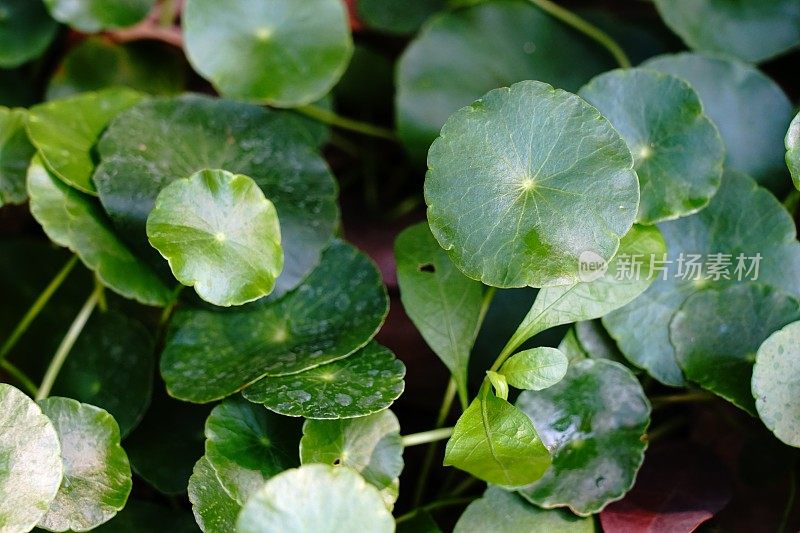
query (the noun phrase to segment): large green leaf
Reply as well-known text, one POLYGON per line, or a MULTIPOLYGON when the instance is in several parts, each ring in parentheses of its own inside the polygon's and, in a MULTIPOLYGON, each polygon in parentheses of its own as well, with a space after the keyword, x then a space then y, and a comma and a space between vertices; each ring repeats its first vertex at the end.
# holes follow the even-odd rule
POLYGON ((5 0, 0 7, 0 68, 15 67, 42 54, 56 35, 58 25, 48 14, 41 0, 5 0))
POLYGON ((52 16, 57 20, 85 33, 94 33, 104 29, 110 29, 130 26, 142 20, 156 1, 154 0, 44 0, 52 16))
POLYGON ((31 108, 27 122, 27 130, 30 138, 48 169, 68 184, 86 193, 96 194, 94 185, 91 178, 95 168, 93 149, 100 135, 112 119, 122 111, 136 104, 141 98, 140 94, 129 89, 113 88, 97 92, 83 94, 51 102, 40 104, 31 108))
POLYGON ((443 10, 446 6, 446 0, 360 0, 356 5, 359 18, 371 29, 390 33, 405 34, 412 33, 418 30, 429 17, 438 11, 443 10))
POLYGON ((687 380, 692 381, 726 399, 755 416, 756 412, 751 387, 753 366, 759 346, 772 334, 791 322, 800 319, 800 301, 772 288, 755 284, 744 284, 726 287, 720 290, 708 289, 695 293, 687 299, 673 317, 670 326, 670 340, 675 350, 677 361, 687 380))
POLYGON ((403 307, 428 344, 454 375, 463 404, 467 403, 467 375, 470 353, 478 333, 482 302, 482 284, 468 278, 457 269, 433 237, 425 222, 407 228, 395 240, 395 255, 397 263, 397 278, 403 307))
POLYGON ((352 54, 353 46, 344 4, 339 0, 229 0, 223 3, 213 0, 188 0, 182 20, 188 58, 198 72, 213 83, 220 93, 235 98, 255 100, 281 107, 292 107, 312 102, 324 96, 342 76, 352 54))
POLYGON ((639 201, 638 183, 629 149, 611 124, 581 98, 541 82, 525 81, 508 88, 494 90, 450 117, 429 152, 425 194, 431 231, 456 264, 468 276, 493 286, 506 287, 561 285, 578 281, 580 263, 587 254, 607 261, 616 253, 620 238, 632 227, 639 201))
POLYGON ((785 168, 781 139, 792 117, 792 104, 777 84, 753 66, 735 60, 690 53, 681 54, 659 56, 644 63, 643 67, 665 72, 686 80, 698 94, 707 115, 715 123, 726 146, 726 168, 734 169, 751 175, 760 183, 772 189, 785 189, 785 168))
POLYGON ((643 69, 617 70, 598 76, 580 90, 579 95, 599 110, 623 136, 634 158, 634 165, 640 182, 641 196, 637 221, 648 224, 681 217, 698 211, 706 206, 719 187, 725 150, 717 129, 705 114, 698 96, 687 83, 670 75, 643 69))
POLYGON ((783 442, 791 446, 800 447, 800 322, 793 322, 771 336, 759 347, 753 371, 752 382, 752 393, 755 398, 758 415, 767 427, 783 442))
POLYGON ((260 298, 272 292, 277 278, 283 267, 283 255, 278 217, 274 206, 250 177, 225 171, 206 169, 198 172, 187 178, 174 181, 161 191, 147 220, 146 228, 149 241, 167 260, 174 275, 184 285, 193 286, 202 299, 219 306, 240 305, 260 298))
POLYGON ((94 177, 101 201, 117 227, 141 255, 148 253, 159 265, 162 261, 148 243, 145 230, 146 220, 160 191, 171 182, 187 177, 204 168, 222 169, 252 177, 278 210, 286 263, 273 295, 278 296, 293 288, 318 264, 321 252, 329 244, 338 220, 335 183, 328 167, 316 151, 316 140, 303 119, 291 113, 274 111, 247 104, 192 95, 181 97, 146 101, 123 113, 111 123, 98 145, 101 160, 94 177))
POLYGON ((388 409, 368 416, 345 420, 307 420, 303 427, 303 436, 300 442, 300 457, 303 464, 316 463, 348 467, 357 471, 365 480, 379 489, 387 505, 391 507, 398 497, 399 477, 404 465, 402 441, 400 435, 400 424, 395 415, 388 409))
POLYGON ((450 114, 472 102, 491 89, 530 79, 540 80, 569 91, 575 91, 593 76, 611 68, 612 64, 607 53, 586 37, 559 22, 528 2, 520 0, 502 0, 483 3, 466 9, 443 13, 433 18, 402 55, 398 66, 396 107, 398 132, 406 147, 422 162, 429 146, 450 114))
POLYGON ((10 385, 0 383, 0 429, 0 515, 0 531, 7 533, 31 530, 45 514, 58 491, 63 471, 58 436, 49 418, 43 414, 39 406, 23 393, 10 385))
POLYGON ((261 403, 271 410, 284 415, 318 419, 334 419, 360 417, 386 409, 403 393, 404 385, 405 367, 390 350, 373 341, 345 358, 290 375, 265 377, 243 391, 244 397, 253 402, 261 403))
POLYGON ((650 405, 638 381, 630 371, 621 365, 610 361, 585 359, 572 362, 565 378, 557 385, 541 391, 523 391, 516 403, 531 419, 546 446, 554 450, 552 465, 539 481, 519 491, 526 499, 545 508, 566 506, 583 517, 599 511, 609 503, 619 499, 630 489, 643 460, 646 443, 645 432, 650 420, 650 405))
POLYGON ((678 386, 684 385, 682 373, 676 362, 674 349, 669 339, 669 321, 689 295, 705 288, 719 288, 738 283, 757 282, 773 286, 793 296, 800 296, 800 245, 797 241, 794 223, 782 205, 767 191, 759 187, 749 177, 733 172, 725 172, 721 187, 707 208, 694 215, 659 225, 669 252, 666 262, 660 266, 665 269, 645 292, 631 303, 603 317, 604 324, 627 358, 664 384, 678 386), (702 267, 696 270, 690 264, 696 264, 702 267), (757 272, 748 269, 757 266, 757 272))
POLYGON ((786 163, 790 171, 795 187, 800 191, 800 113, 798 113, 792 121, 786 135, 785 140, 786 153, 785 157, 786 163))
POLYGON ((207 457, 203 456, 196 464, 189 480, 188 495, 197 524, 204 533, 229 533, 235 530, 236 520, 241 509, 241 505, 234 500, 223 488, 216 474, 207 457))
POLYGON ((131 471, 127 455, 120 445, 119 429, 113 417, 102 409, 67 398, 51 397, 40 402, 43 412, 51 420, 60 440, 64 475, 59 491, 39 526, 51 531, 86 531, 110 520, 124 507, 132 487, 131 471))
POLYGON ((272 302, 259 302, 227 312, 198 309, 181 310, 175 315, 161 360, 161 371, 170 393, 177 398, 202 403, 224 398, 254 383, 265 376, 280 376, 298 373, 348 356, 366 344, 378 331, 387 313, 388 299, 376 266, 365 256, 349 245, 337 240, 324 252, 321 264, 299 287, 282 299, 272 302))
POLYGON ((153 386, 154 354, 154 343, 149 333, 139 322, 118 312, 110 311, 92 315, 72 349, 58 376, 52 391, 53 395, 68 397, 105 409, 113 416, 119 425, 123 437, 129 433, 140 421, 149 405, 153 386))
POLYGON ((446 447, 444 465, 454 466, 490 483, 511 487, 526 485, 540 478, 551 464, 551 457, 525 413, 507 401, 493 395, 485 384, 480 393, 458 420, 446 447))
POLYGON ((87 267, 95 271, 99 279, 108 287, 122 295, 148 305, 164 305, 170 301, 172 292, 164 283, 142 260, 138 259, 113 231, 101 208, 89 197, 63 183, 46 169, 39 156, 35 156, 28 171, 28 190, 31 212, 36 220, 40 223, 50 239, 59 245, 67 247, 78 255, 87 267))
POLYGON ((759 62, 784 52, 800 44, 800 5, 794 0, 738 0, 734 2, 723 0, 655 0, 655 5, 667 25, 680 36, 690 48, 733 56, 749 62, 759 62))
POLYGON ((237 522, 237 532, 242 533, 264 533, 278 531, 285 533, 325 533, 363 531, 373 533, 392 533, 395 529, 394 519, 386 508, 378 490, 351 469, 318 464, 311 464, 287 471, 269 480, 244 506, 237 522))
POLYGON ((214 408, 206 422, 205 430, 206 440, 206 458, 226 492, 241 505, 269 478, 285 470, 299 465, 297 449, 301 434, 300 425, 293 420, 273 414, 263 407, 237 397, 228 400, 214 408))
POLYGON ((527 502, 517 495, 497 487, 489 487, 481 498, 471 503, 460 517, 455 527, 455 533, 515 533, 523 531, 549 533, 594 533, 595 527, 592 518, 580 518, 566 511, 543 509, 527 502))
POLYGON ((557 349, 548 347, 537 347, 514 354, 502 366, 499 371, 505 378, 510 386, 520 389, 531 390, 541 390, 557 383, 564 377, 568 368, 568 359, 566 355, 557 349))
POLYGON ((0 106, 0 208, 5 204, 22 204, 27 198, 25 182, 27 169, 31 159, 35 152, 35 148, 30 143, 26 134, 25 125, 27 114, 24 109, 10 109, 0 106))

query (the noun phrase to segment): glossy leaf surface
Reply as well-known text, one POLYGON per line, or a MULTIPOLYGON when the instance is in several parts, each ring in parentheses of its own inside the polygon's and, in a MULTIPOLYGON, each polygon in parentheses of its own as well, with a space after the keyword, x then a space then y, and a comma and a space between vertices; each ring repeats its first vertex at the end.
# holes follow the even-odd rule
POLYGON ((241 509, 241 505, 232 498, 223 488, 213 468, 205 456, 197 462, 189 479, 188 495, 197 524, 204 533, 228 533, 235 530, 236 520, 241 509))
POLYGON ((785 139, 786 153, 785 159, 793 180, 795 187, 800 191, 800 113, 798 113, 793 120, 788 131, 785 139))
POLYGON ((5 68, 14 67, 38 56, 46 49, 55 36, 58 28, 57 24, 48 14, 43 3, 39 0, 5 0, 0 15, 0 67, 5 68))
POLYGON ((27 195, 25 182, 27 169, 35 150, 28 139, 25 127, 27 112, 21 109, 10 109, 0 106, 0 207, 6 204, 21 204, 27 199, 27 195))

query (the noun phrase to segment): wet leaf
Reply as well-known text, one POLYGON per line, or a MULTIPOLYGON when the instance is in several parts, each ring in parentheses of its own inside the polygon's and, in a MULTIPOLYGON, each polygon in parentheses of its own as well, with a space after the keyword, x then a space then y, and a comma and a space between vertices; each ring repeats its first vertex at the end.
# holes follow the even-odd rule
POLYGON ((20 204, 25 202, 27 195, 25 182, 27 169, 31 159, 35 152, 35 148, 29 142, 25 128, 27 113, 24 109, 10 109, 0 106, 0 207, 6 204, 20 204))

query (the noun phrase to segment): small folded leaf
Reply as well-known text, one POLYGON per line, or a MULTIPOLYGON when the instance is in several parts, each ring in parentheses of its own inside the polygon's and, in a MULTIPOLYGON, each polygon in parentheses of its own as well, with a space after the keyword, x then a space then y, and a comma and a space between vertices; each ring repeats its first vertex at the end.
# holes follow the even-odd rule
POLYGON ((404 465, 402 454, 403 448, 400 433, 400 424, 395 415, 388 409, 368 416, 344 420, 307 420, 303 427, 303 436, 300 442, 300 456, 302 464, 321 463, 329 465, 349 467, 356 471, 369 483, 379 489, 387 506, 391 508, 398 496, 399 477, 404 465))
POLYGON ((143 96, 129 89, 113 88, 96 92, 82 94, 64 99, 40 104, 31 108, 27 121, 27 130, 30 138, 48 169, 66 183, 83 192, 96 195, 96 190, 91 178, 95 167, 93 149, 100 135, 112 119, 121 112, 137 103, 143 96))
POLYGON ((524 81, 507 88, 492 90, 479 100, 453 114, 430 149, 425 186, 428 220, 433 234, 461 270, 470 277, 498 287, 544 286, 561 285, 579 282, 580 264, 587 256, 608 262, 618 250, 620 238, 632 228, 639 200, 638 182, 629 148, 607 120, 581 98, 541 82, 524 81))
POLYGON ((631 151, 639 180, 641 197, 637 218, 638 222, 650 224, 691 214, 705 207, 720 185, 725 150, 717 129, 704 112, 698 96, 687 83, 671 75, 643 69, 613 70, 595 78, 577 93, 599 110, 621 134, 631 151))
POLYGON ((297 447, 300 440, 300 425, 294 420, 276 415, 259 405, 255 405, 238 397, 234 397, 215 407, 207 419, 205 428, 206 442, 206 459, 211 466, 225 491, 240 504, 244 504, 252 493, 259 489, 267 479, 289 468, 298 466, 297 447))
POLYGON ((21 204, 27 199, 27 195, 25 182, 27 169, 31 159, 35 152, 35 148, 29 142, 25 128, 27 112, 22 109, 10 109, 0 106, 0 207, 6 204, 21 204))
POLYGON ((187 56, 196 70, 215 85, 221 94, 235 98, 260 101, 277 107, 292 107, 310 103, 324 96, 335 84, 345 71, 353 50, 345 5, 339 0, 231 0, 221 3, 216 0, 188 0, 182 19, 187 56), (225 59, 236 56, 236 62, 225 59))
POLYGON ((580 518, 564 510, 553 510, 543 509, 525 501, 515 493, 506 491, 498 487, 489 487, 481 498, 471 503, 460 517, 455 527, 454 533, 515 533, 524 531, 548 533, 593 533, 595 529, 593 520, 589 518, 580 518))
POLYGON ((207 457, 203 456, 195 465, 191 477, 189 478, 188 495, 197 524, 204 533, 229 533, 235 530, 237 518, 242 506, 224 490, 216 474, 207 457))
POLYGON ((407 228, 395 240, 395 255, 397 263, 397 279, 404 309, 425 340, 454 376, 463 402, 467 403, 467 375, 470 353, 478 333, 482 302, 482 284, 468 278, 458 270, 433 237, 425 222, 407 228))
POLYGON ((509 386, 505 376, 491 370, 486 372, 487 377, 494 390, 495 396, 503 400, 508 401, 509 386))
POLYGON ((85 33, 95 33, 104 29, 111 29, 131 26, 143 19, 148 13, 156 0, 82 0, 78 1, 68 0, 44 0, 53 18, 85 33))
POLYGON ((119 429, 113 417, 105 411, 97 407, 66 398, 52 397, 39 402, 43 411, 54 424, 61 446, 61 455, 64 467, 64 476, 59 490, 47 513, 39 523, 39 527, 58 532, 70 530, 86 531, 106 522, 115 516, 125 505, 132 487, 131 471, 127 455, 120 445, 119 429))
POLYGON ((275 282, 283 267, 283 254, 278 217, 274 206, 250 177, 221 170, 202 170, 185 179, 176 180, 161 191, 147 220, 147 232, 149 241, 168 262, 175 277, 184 285, 193 286, 202 299, 219 306, 240 305, 260 298, 272 292, 275 282))
POLYGON ((506 401, 495 397, 485 385, 482 391, 458 420, 446 447, 444 466, 454 466, 490 483, 511 487, 526 485, 540 478, 551 464, 550 454, 541 441, 529 418, 519 409, 506 401))
POLYGON ((252 402, 260 403, 279 414, 316 419, 333 419, 361 417, 386 409, 403 393, 404 385, 405 367, 390 350, 373 341, 345 358, 291 375, 265 377, 243 391, 243 396, 252 402))
POLYGON ((539 392, 525 391, 518 397, 517 404, 531 419, 546 446, 554 451, 552 465, 538 482, 519 490, 524 497, 537 505, 547 508, 567 506, 579 516, 588 516, 603 509, 608 503, 619 499, 632 487, 637 471, 643 462, 646 445, 645 433, 650 420, 650 405, 637 379, 626 367, 609 361, 584 359, 572 362, 565 378, 556 385, 539 392))
POLYGON ((770 336, 758 349, 752 380, 752 393, 755 398, 758 415, 767 427, 783 442, 791 446, 800 448, 800 322, 793 322, 770 336))
MULTIPOLYGON (((364 255, 351 246, 336 240, 324 253, 320 266, 294 291, 278 301, 257 302, 230 312, 189 309, 176 312, 161 360, 161 371, 171 395, 182 400, 203 403, 223 398, 251 385, 265 376, 282 376, 298 373, 348 356, 366 344, 378 331, 387 313, 388 299, 377 267, 364 255)), ((302 394, 310 399, 310 390, 302 394)), ((344 408, 350 403, 342 402, 344 408)))
POLYGON ((394 519, 385 506, 378 490, 349 468, 314 464, 287 471, 269 480, 246 504, 239 515, 236 532, 241 533, 266 533, 270 532, 293 533, 348 531, 378 533, 392 533, 395 529, 394 519))
POLYGON ((6 533, 31 530, 45 514, 56 496, 61 483, 63 470, 58 436, 49 418, 43 414, 39 406, 23 393, 10 385, 0 383, 0 455, 0 531, 6 533))
POLYGON ((792 121, 785 138, 786 155, 785 157, 786 163, 790 171, 795 187, 800 191, 800 113, 798 113, 792 121))
POLYGON ((58 25, 48 14, 42 2, 29 0, 4 0, 0 20, 0 68, 16 67, 42 54, 49 45, 57 33, 58 25))
POLYGON ((509 384, 515 388, 538 391, 554 385, 560 381, 565 376, 568 366, 568 359, 562 352, 555 348, 543 347, 538 347, 516 353, 505 362, 500 369, 500 373, 505 376, 509 384))
POLYGON ((78 255, 87 267, 95 271, 98 277, 106 286, 125 297, 132 298, 144 304, 162 306, 170 302, 172 291, 164 283, 144 262, 137 258, 114 232, 101 209, 87 196, 66 185, 50 173, 37 155, 33 158, 28 173, 28 189, 31 212, 51 240, 60 245, 67 247, 78 255))

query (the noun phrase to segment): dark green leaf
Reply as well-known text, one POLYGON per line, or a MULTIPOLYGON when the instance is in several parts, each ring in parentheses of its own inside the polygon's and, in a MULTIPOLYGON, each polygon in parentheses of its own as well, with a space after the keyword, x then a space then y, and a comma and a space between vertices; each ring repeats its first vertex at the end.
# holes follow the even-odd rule
POLYGON ((48 14, 41 0, 4 0, 0 8, 0 67, 5 68, 14 67, 21 64, 42 54, 56 35, 57 24, 48 14))
POLYGON ((27 198, 25 182, 27 169, 31 159, 35 152, 35 148, 30 144, 25 129, 26 111, 21 109, 10 109, 0 106, 0 208, 5 204, 22 204, 27 198))
POLYGON ((110 29, 130 26, 142 20, 156 1, 154 0, 44 0, 52 16, 57 20, 85 33, 93 33, 105 29, 110 29))
POLYGON ((516 353, 503 364, 499 372, 507 379, 509 385, 519 389, 534 390, 541 390, 556 384, 563 378, 567 371, 568 365, 568 359, 562 352, 554 348, 544 347, 538 347, 516 353))
POLYGON ((787 133, 785 139, 786 154, 785 159, 793 180, 795 187, 800 191, 800 113, 798 113, 793 120, 787 133))
POLYGON ((236 520, 239 514, 241 507, 223 488, 213 468, 205 456, 197 462, 189 479, 188 492, 196 522, 204 533, 229 533, 235 530, 236 520))
POLYGON ((582 321, 575 324, 574 330, 576 338, 582 349, 586 352, 589 357, 596 359, 606 359, 625 364, 628 362, 620 351, 618 346, 605 329, 600 320, 592 320, 590 321, 582 321))
POLYGON ((428 18, 438 11, 443 10, 446 6, 446 0, 359 0, 356 5, 359 17, 369 28, 389 33, 408 34, 417 31, 428 18))

